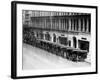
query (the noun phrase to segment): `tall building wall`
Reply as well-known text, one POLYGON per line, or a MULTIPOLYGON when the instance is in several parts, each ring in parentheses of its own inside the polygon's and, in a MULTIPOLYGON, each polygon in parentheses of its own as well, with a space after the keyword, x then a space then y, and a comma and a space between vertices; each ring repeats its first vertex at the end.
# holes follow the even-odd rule
POLYGON ((24 18, 23 20, 23 24, 27 24, 29 27, 40 28, 44 29, 57 30, 71 31, 74 32, 81 32, 90 33, 91 27, 90 22, 91 24, 90 18, 90 14, 83 13, 79 13, 63 12, 52 12, 48 11, 50 12, 44 11, 23 11, 24 18))

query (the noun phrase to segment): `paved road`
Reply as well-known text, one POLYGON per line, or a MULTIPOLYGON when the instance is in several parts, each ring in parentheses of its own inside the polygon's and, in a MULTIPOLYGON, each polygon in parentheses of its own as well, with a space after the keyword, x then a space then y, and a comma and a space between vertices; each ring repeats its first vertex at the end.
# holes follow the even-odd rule
POLYGON ((23 44, 23 69, 57 69, 64 68, 79 67, 85 67, 90 66, 90 64, 85 62, 73 62, 63 58, 55 55, 53 54, 38 48, 31 46, 27 44, 23 44))

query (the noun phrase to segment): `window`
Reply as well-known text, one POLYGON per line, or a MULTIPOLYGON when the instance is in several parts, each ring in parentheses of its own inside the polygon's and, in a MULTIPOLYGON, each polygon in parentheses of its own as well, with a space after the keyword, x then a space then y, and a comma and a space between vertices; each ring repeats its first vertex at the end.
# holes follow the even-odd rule
POLYGON ((68 44, 67 39, 67 37, 59 37, 59 43, 65 45, 67 45, 68 44))
POLYGON ((53 34, 53 42, 56 42, 56 36, 57 35, 53 34))
POLYGON ((79 46, 79 47, 81 50, 85 50, 89 51, 89 41, 78 40, 79 46))
POLYGON ((69 39, 68 44, 69 42, 69 48, 71 45, 71 41, 69 39))
POLYGON ((76 48, 77 46, 77 41, 76 37, 73 37, 73 47, 76 48))
POLYGON ((49 41, 51 40, 50 34, 47 32, 45 35, 45 39, 49 41))

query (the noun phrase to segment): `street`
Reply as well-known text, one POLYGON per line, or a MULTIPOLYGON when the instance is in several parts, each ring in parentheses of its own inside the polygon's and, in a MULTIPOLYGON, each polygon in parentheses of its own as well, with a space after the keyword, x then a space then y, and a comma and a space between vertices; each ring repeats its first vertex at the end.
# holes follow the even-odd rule
POLYGON ((27 44, 23 43, 23 56, 22 60, 23 58, 22 64, 23 62, 23 69, 26 69, 24 70, 29 69, 60 69, 65 68, 80 67, 87 67, 91 66, 91 64, 84 62, 73 62, 63 58, 59 56, 57 56, 53 54, 38 48, 32 46, 27 44))

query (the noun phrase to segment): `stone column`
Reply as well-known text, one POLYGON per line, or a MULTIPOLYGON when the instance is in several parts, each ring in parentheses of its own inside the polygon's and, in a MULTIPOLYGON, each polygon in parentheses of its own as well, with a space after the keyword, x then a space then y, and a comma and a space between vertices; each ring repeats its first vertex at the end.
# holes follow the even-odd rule
POLYGON ((59 30, 61 30, 61 19, 59 17, 59 30))
POLYGON ((74 19, 72 19, 72 25, 71 28, 72 26, 72 31, 74 31, 74 19))
POLYGON ((86 30, 86 32, 89 32, 89 20, 87 18, 86 30))
POLYGON ((67 31, 71 31, 71 19, 68 19, 69 26, 68 24, 69 27, 69 30, 67 31))
POLYGON ((78 22, 78 31, 81 31, 81 19, 79 19, 78 22))
POLYGON ((83 18, 83 30, 82 30, 84 33, 85 29, 85 20, 83 18))
POLYGON ((65 28, 67 32, 68 27, 67 24, 68 26, 68 21, 69 20, 65 19, 65 28))

